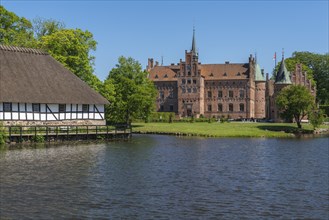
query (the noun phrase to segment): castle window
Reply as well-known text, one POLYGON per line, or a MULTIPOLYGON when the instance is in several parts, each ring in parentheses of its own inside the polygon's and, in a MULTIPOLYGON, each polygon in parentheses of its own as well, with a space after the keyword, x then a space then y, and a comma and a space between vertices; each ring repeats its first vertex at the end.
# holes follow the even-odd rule
POLYGON ((191 88, 189 88, 187 89, 188 93, 191 93, 191 88))
POLYGON ((193 83, 194 84, 196 84, 196 80, 194 78, 193 83))
POLYGON ((184 88, 182 88, 182 93, 186 93, 186 89, 184 88))
POLYGON ((232 112, 233 112, 233 104, 231 104, 233 103, 229 104, 229 111, 232 112))
POLYGON ((12 110, 12 103, 4 102, 3 105, 3 111, 6 112, 11 112, 12 110))
POLYGON ((164 92, 162 91, 160 91, 159 94, 160 99, 164 99, 164 92))
POLYGON ((188 72, 188 76, 191 76, 191 72, 189 70, 188 72))
POLYGON ((197 93, 197 88, 193 88, 193 93, 197 93))
POLYGON ((208 104, 207 109, 210 113, 212 111, 212 107, 213 106, 209 105, 208 104))
POLYGON ((164 106, 162 105, 160 105, 160 111, 164 111, 164 106))
POLYGON ((174 95, 173 91, 169 91, 169 98, 173 98, 174 96, 174 95))
POLYGON ((173 109, 173 105, 170 105, 170 111, 173 112, 174 110, 173 109))
POLYGON ((229 92, 229 97, 232 98, 233 96, 233 91, 231 89, 229 92))
POLYGON ((218 92, 218 98, 222 98, 223 96, 223 94, 221 90, 219 91, 218 92))
POLYGON ((208 93, 208 98, 211 98, 212 97, 212 93, 213 92, 209 91, 208 91, 207 95, 208 93))
POLYGON ((241 103, 239 106, 240 106, 240 112, 244 112, 244 104, 241 103))
POLYGON ((40 112, 40 104, 33 103, 32 106, 32 111, 35 112, 40 112))
POLYGON ((191 84, 191 79, 188 79, 187 82, 189 84, 191 84))
POLYGON ((184 79, 182 79, 182 84, 186 84, 186 80, 184 79))
POLYGON ((223 111, 223 107, 222 104, 218 104, 218 112, 222 112, 223 111))
POLYGON ((239 92, 240 98, 244 98, 245 94, 244 90, 240 90, 239 92))

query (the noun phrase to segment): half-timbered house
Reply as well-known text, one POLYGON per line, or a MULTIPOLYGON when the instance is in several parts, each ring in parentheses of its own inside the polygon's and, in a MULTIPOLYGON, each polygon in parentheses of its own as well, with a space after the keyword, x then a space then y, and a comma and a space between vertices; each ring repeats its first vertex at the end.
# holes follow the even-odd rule
POLYGON ((109 103, 107 100, 91 88, 83 81, 48 54, 40 50, 34 49, 0 45, 0 120, 6 125, 101 125, 105 124, 105 110, 104 106, 109 103))

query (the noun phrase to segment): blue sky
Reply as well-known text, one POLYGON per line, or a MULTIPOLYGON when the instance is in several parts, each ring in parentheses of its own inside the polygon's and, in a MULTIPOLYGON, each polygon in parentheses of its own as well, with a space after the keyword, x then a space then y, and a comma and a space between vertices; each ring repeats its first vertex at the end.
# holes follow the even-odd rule
POLYGON ((318 1, 314 0, 306 1, 104 1, 27 1, 18 1, 0 0, 2 5, 8 10, 33 21, 35 17, 50 18, 64 22, 67 28, 78 28, 92 32, 96 41, 98 42, 97 49, 93 54, 96 58, 95 63, 95 74, 102 80, 106 78, 111 68, 115 67, 119 56, 130 56, 139 61, 145 69, 147 63, 147 59, 152 57, 160 62, 163 55, 164 66, 172 63, 178 63, 180 59, 184 59, 184 50, 190 50, 193 30, 195 24, 197 47, 199 51, 199 60, 203 63, 223 63, 227 61, 234 63, 240 63, 247 62, 249 55, 257 53, 257 61, 265 71, 271 73, 274 65, 273 57, 275 50, 279 61, 281 57, 281 52, 284 47, 285 57, 289 57, 295 51, 307 51, 324 54, 329 52, 328 16, 329 6, 328 1, 318 1))

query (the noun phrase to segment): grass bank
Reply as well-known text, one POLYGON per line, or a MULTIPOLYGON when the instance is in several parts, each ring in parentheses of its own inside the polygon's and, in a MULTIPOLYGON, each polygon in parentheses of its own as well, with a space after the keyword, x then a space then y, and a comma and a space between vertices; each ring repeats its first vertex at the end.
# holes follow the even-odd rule
MULTIPOLYGON (((312 126, 308 124, 303 124, 303 129, 298 131, 297 125, 292 123, 245 123, 241 122, 221 123, 180 123, 133 123, 133 132, 138 133, 164 134, 183 135, 195 136, 210 137, 261 137, 276 138, 278 137, 283 138, 290 137, 294 137, 296 132, 307 133, 311 134, 313 131, 312 126)), ((329 128, 328 124, 326 127, 324 128, 329 128)))

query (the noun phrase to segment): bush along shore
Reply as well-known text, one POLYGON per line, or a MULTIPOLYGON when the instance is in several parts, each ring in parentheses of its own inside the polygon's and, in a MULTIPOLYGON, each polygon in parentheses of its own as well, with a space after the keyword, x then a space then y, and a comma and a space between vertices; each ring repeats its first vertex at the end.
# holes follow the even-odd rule
POLYGON ((211 137, 245 137, 268 138, 290 138, 302 136, 309 136, 313 138, 314 134, 329 135, 329 125, 322 125, 318 130, 313 130, 313 127, 309 124, 304 124, 302 129, 297 128, 296 124, 290 123, 263 123, 241 122, 220 123, 216 122, 206 123, 198 123, 182 122, 180 123, 133 123, 133 133, 142 134, 161 134, 165 135, 188 136, 211 137))

